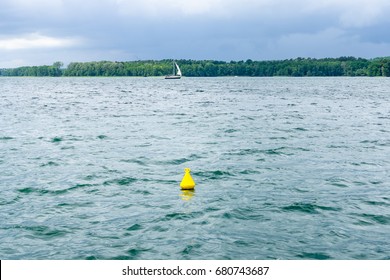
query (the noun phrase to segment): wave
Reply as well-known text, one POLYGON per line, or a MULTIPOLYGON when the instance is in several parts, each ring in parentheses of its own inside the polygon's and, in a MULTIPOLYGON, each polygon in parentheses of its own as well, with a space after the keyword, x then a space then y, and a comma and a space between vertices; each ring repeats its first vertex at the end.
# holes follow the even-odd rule
POLYGON ((332 177, 325 180, 325 181, 329 183, 334 186, 342 188, 346 188, 349 187, 349 182, 344 179, 335 177, 332 177))
POLYGON ((103 184, 104 185, 110 185, 114 184, 124 186, 130 185, 138 181, 138 179, 133 177, 125 177, 121 178, 115 179, 105 181, 103 184))
POLYGON ((305 203, 299 202, 301 203, 294 203, 290 205, 280 208, 284 211, 289 212, 291 211, 296 212, 300 212, 310 214, 318 214, 322 211, 339 211, 342 209, 335 207, 333 207, 323 206, 311 203, 305 203))
POLYGON ((258 209, 251 207, 240 207, 227 212, 226 212, 221 216, 225 219, 233 219, 244 220, 265 221, 270 220, 270 219, 266 217, 260 209, 258 209))
POLYGON ((140 224, 133 224, 133 225, 127 228, 126 231, 137 231, 143 228, 140 224))
POLYGON ((25 187, 27 188, 18 189, 18 192, 25 194, 33 194, 44 195, 48 194, 53 195, 60 195, 65 193, 69 190, 65 189, 61 190, 49 190, 41 188, 25 187))
POLYGON ((63 138, 61 137, 55 137, 51 138, 50 142, 54 143, 58 143, 63 141, 63 138))
POLYGON ((59 238, 64 236, 70 233, 70 231, 61 229, 54 228, 42 225, 32 225, 28 226, 20 225, 13 225, 15 226, 10 226, 7 228, 17 229, 21 230, 25 232, 25 236, 24 237, 32 239, 36 239, 35 238, 47 240, 50 239, 59 238))
POLYGON ((60 164, 56 162, 52 161, 49 161, 49 162, 41 164, 40 167, 44 167, 55 166, 59 166, 60 164))
POLYGON ((212 171, 201 171, 193 172, 193 175, 206 179, 214 180, 223 178, 232 177, 234 176, 234 174, 227 171, 219 170, 216 170, 212 171))
POLYGON ((7 136, 2 136, 4 137, 0 137, 0 141, 3 141, 12 140, 15 138, 7 136))
POLYGON ((353 214, 359 218, 357 224, 362 225, 371 225, 375 224, 384 225, 390 225, 390 215, 369 214, 366 213, 362 214, 353 214))
POLYGON ((29 195, 27 194, 47 195, 62 195, 74 190, 87 187, 96 186, 96 184, 77 184, 73 186, 68 188, 62 189, 53 190, 49 189, 41 188, 28 187, 19 189, 17 191, 23 194, 29 195))
POLYGON ((193 212, 188 212, 190 213, 182 212, 177 212, 166 214, 165 217, 160 220, 164 221, 177 220, 189 220, 200 217, 205 214, 204 213, 203 211, 195 211, 193 212))
POLYGON ((327 260, 332 258, 332 257, 325 253, 319 252, 303 252, 301 253, 296 255, 296 257, 303 259, 323 260, 327 260))

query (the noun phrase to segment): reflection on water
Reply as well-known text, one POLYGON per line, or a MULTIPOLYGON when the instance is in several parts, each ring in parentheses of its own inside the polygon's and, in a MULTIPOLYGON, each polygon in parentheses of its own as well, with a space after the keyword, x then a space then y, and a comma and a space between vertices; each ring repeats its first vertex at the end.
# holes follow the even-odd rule
POLYGON ((182 200, 187 201, 191 200, 194 196, 195 194, 195 190, 181 190, 180 198, 181 196, 182 200))

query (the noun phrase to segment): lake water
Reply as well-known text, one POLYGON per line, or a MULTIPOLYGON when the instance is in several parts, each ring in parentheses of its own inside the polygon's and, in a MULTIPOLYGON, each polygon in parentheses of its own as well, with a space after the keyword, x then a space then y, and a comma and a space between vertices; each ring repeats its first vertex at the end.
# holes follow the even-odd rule
POLYGON ((0 85, 0 259, 390 259, 390 78, 184 78, 180 80, 165 80, 161 78, 3 78, 0 85), (195 192, 181 191, 179 186, 185 167, 189 167, 196 185, 195 192))

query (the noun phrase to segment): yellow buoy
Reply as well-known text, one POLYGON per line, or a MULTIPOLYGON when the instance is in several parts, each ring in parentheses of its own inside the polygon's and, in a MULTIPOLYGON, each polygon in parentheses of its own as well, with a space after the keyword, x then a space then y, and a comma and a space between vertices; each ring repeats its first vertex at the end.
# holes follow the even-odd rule
POLYGON ((190 174, 190 168, 186 168, 184 169, 185 173, 184 176, 180 184, 181 189, 186 190, 190 190, 194 189, 195 185, 195 183, 190 174))

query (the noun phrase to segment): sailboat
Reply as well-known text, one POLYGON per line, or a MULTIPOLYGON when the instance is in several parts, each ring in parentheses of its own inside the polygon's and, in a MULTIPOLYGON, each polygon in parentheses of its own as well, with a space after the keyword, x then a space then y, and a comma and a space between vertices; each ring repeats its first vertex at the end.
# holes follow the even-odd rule
POLYGON ((165 79, 180 79, 182 75, 181 71, 177 63, 174 60, 173 65, 173 73, 174 74, 165 76, 165 79))

